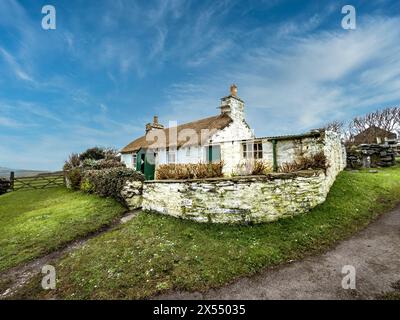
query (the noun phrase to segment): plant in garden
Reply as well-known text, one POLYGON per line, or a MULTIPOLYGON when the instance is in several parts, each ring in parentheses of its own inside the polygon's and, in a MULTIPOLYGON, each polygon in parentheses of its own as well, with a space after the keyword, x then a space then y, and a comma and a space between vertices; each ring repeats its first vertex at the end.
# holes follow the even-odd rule
POLYGON ((82 172, 80 168, 73 168, 66 173, 67 185, 69 187, 74 190, 79 190, 80 188, 82 177, 82 172))
POLYGON ((222 170, 223 166, 223 162, 216 162, 214 163, 207 163, 185 164, 170 164, 160 165, 157 170, 156 175, 157 180, 177 179, 198 179, 207 178, 222 177, 223 175, 222 170))
POLYGON ((310 156, 301 156, 296 160, 290 163, 282 163, 279 168, 279 172, 285 173, 298 171, 303 170, 308 170, 310 169, 315 170, 319 169, 326 170, 328 167, 327 159, 324 153, 322 151, 310 156))
POLYGON ((234 175, 244 176, 251 175, 264 175, 269 173, 272 172, 272 167, 264 161, 255 159, 246 159, 245 161, 237 165, 234 175))
POLYGON ((123 202, 123 198, 121 196, 121 192, 127 181, 144 181, 144 176, 143 174, 132 169, 124 168, 108 168, 110 169, 92 170, 88 170, 84 172, 81 185, 81 190, 86 192, 93 193, 106 197, 112 197, 123 202))

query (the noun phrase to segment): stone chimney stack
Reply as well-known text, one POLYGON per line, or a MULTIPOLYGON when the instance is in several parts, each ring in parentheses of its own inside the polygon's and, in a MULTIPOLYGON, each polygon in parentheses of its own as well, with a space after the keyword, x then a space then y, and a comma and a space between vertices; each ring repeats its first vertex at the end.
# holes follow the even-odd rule
POLYGON ((237 86, 234 84, 233 83, 230 87, 231 96, 233 96, 237 97, 237 86))
POLYGON ((164 126, 158 123, 158 116, 155 115, 153 118, 153 123, 147 123, 145 128, 146 132, 146 135, 150 130, 155 129, 164 129, 164 126))
POLYGON ((236 85, 233 83, 230 87, 230 95, 225 97, 221 99, 221 104, 220 108, 221 110, 221 114, 226 114, 230 116, 234 121, 238 120, 240 121, 244 120, 244 103, 238 96, 238 89, 236 85))

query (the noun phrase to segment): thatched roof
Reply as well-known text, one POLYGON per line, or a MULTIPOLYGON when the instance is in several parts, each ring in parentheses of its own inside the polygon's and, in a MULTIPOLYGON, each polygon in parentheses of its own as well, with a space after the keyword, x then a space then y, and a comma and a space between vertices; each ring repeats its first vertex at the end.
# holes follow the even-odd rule
POLYGON ((229 115, 225 114, 211 117, 191 122, 174 127, 162 129, 152 129, 145 135, 131 142, 121 150, 121 153, 130 153, 135 152, 142 148, 146 149, 150 147, 155 148, 178 147, 194 145, 204 145, 211 137, 214 134, 219 130, 221 130, 229 125, 232 121, 229 115), (174 141, 173 137, 177 137, 177 141, 174 141))

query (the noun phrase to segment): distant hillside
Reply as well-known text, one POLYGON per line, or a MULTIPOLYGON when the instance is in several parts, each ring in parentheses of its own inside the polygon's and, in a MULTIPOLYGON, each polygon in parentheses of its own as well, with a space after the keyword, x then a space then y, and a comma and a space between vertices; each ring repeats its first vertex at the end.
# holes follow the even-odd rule
POLYGON ((12 171, 14 172, 16 177, 20 177, 33 176, 43 173, 50 172, 48 171, 31 170, 19 169, 13 169, 2 167, 0 167, 0 177, 2 177, 9 178, 11 170, 12 171))

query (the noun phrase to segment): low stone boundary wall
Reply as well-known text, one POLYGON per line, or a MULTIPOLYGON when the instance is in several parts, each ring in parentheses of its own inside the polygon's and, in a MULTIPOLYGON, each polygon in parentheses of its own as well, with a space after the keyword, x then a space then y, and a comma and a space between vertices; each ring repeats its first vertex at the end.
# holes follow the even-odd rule
POLYGON ((133 181, 127 180, 121 191, 121 196, 130 210, 134 210, 139 208, 142 206, 142 202, 143 182, 141 181, 133 181))
POLYGON ((189 219, 201 222, 224 223, 257 223, 274 221, 280 218, 293 216, 306 212, 317 205, 325 201, 329 188, 335 179, 328 179, 324 171, 307 170, 294 173, 274 173, 264 176, 256 176, 194 180, 175 180, 145 181, 143 188, 143 199, 142 208, 146 211, 154 211, 180 218, 189 219))
POLYGON ((376 167, 387 167, 396 165, 395 156, 395 151, 390 145, 368 144, 361 144, 361 145, 350 148, 347 153, 347 165, 349 168, 356 169, 363 167, 365 168, 376 167))

